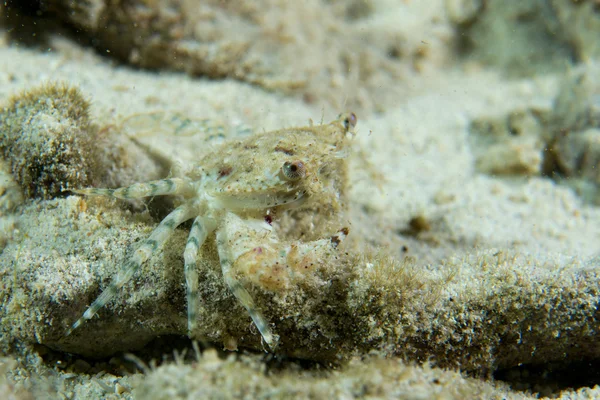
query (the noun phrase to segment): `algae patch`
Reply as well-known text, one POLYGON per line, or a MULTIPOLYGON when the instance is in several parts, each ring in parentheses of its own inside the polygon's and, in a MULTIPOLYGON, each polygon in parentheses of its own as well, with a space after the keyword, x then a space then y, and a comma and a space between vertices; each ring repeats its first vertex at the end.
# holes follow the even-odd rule
POLYGON ((20 202, 19 190, 26 199, 51 199, 64 196, 69 190, 91 186, 117 186, 126 185, 142 180, 149 180, 164 176, 170 166, 157 163, 152 156, 127 136, 120 134, 120 124, 116 121, 94 121, 91 114, 89 102, 79 88, 65 83, 49 82, 13 95, 0 110, 0 155, 3 159, 8 173, 5 186, 0 196, 4 196, 0 205, 0 209, 12 208, 20 202))
MULTIPOLYGON (((489 383, 461 376, 459 372, 407 365, 396 359, 387 360, 381 359, 357 360, 338 370, 322 370, 316 369, 304 371, 288 367, 286 370, 273 372, 265 371, 265 364, 255 356, 229 357, 221 360, 213 349, 204 352, 195 365, 184 365, 173 363, 161 366, 149 372, 146 378, 134 392, 137 397, 154 400, 167 399, 223 398, 316 399, 334 398, 343 399, 366 398, 431 399, 498 398, 509 395, 509 388, 503 383, 489 383)), ((526 399, 527 395, 514 395, 514 399, 526 399)))
POLYGON ((23 92, 12 97, 0 113, 0 124, 2 128, 0 139, 0 153, 8 163, 15 179, 20 185, 26 198, 42 198, 47 199, 59 196, 63 190, 91 184, 98 161, 98 156, 95 149, 95 128, 90 122, 88 102, 77 88, 64 84, 49 83, 23 92))

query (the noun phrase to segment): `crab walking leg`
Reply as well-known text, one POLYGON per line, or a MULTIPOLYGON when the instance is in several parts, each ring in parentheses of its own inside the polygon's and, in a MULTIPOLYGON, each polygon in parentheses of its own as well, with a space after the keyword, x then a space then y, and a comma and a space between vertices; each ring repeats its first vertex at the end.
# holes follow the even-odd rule
POLYGON ((78 194, 89 195, 100 195, 125 199, 135 199, 139 198, 163 195, 179 195, 194 194, 193 185, 188 179, 174 178, 152 181, 144 183, 137 183, 130 186, 115 189, 97 188, 76 189, 71 191, 78 194))
POLYGON ((202 217, 197 217, 193 222, 184 253, 184 272, 186 281, 187 301, 188 331, 188 336, 191 338, 196 326, 196 315, 198 303, 198 273, 196 267, 196 261, 198 252, 210 232, 214 230, 214 223, 202 217))
POLYGON ((166 217, 161 222, 158 226, 136 251, 129 261, 128 261, 109 285, 94 302, 90 305, 81 318, 77 320, 67 332, 67 336, 74 330, 87 320, 91 319, 95 314, 111 300, 115 297, 116 293, 121 289, 124 284, 130 280, 144 262, 148 260, 155 251, 159 249, 172 234, 177 226, 194 216, 196 212, 195 208, 188 204, 184 204, 173 211, 166 217))
POLYGON ((265 341, 272 350, 276 344, 274 336, 271 331, 266 320, 257 308, 250 294, 241 284, 238 280, 234 278, 231 272, 231 267, 232 265, 230 260, 221 256, 221 252, 219 252, 221 260, 221 266, 224 279, 228 287, 238 300, 246 309, 258 330, 265 341))
POLYGON ((241 231, 240 226, 244 224, 239 217, 231 213, 227 213, 224 224, 217 232, 216 238, 222 273, 226 284, 241 304, 245 307, 251 318, 264 340, 272 350, 276 344, 276 340, 270 329, 267 321, 257 308, 250 294, 233 275, 232 271, 233 263, 236 258, 233 250, 240 245, 236 242, 243 239, 243 235, 240 235, 241 231), (236 239, 231 240, 227 237, 231 232, 236 239))

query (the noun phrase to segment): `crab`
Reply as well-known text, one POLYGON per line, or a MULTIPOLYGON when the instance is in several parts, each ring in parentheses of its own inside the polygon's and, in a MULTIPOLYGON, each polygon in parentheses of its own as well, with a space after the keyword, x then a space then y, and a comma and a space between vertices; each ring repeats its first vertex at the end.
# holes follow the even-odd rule
POLYGON ((199 250, 209 235, 215 234, 217 250, 224 281, 231 292, 245 308, 264 341, 273 350, 279 341, 243 283, 250 283, 270 292, 282 292, 290 289, 310 275, 314 268, 336 252, 339 244, 348 234, 348 228, 342 226, 347 169, 345 160, 357 120, 354 113, 345 113, 329 124, 282 129, 226 142, 217 151, 207 155, 181 177, 141 183, 115 189, 91 188, 72 190, 76 194, 106 196, 124 199, 131 199, 167 195, 177 196, 180 204, 165 217, 122 267, 111 282, 67 332, 67 336, 92 317, 112 299, 150 257, 161 248, 179 225, 188 220, 193 220, 184 252, 184 271, 186 286, 188 336, 193 337, 196 327, 198 300, 198 276, 196 265, 199 250), (303 231, 295 239, 281 240, 272 217, 286 213, 303 231))

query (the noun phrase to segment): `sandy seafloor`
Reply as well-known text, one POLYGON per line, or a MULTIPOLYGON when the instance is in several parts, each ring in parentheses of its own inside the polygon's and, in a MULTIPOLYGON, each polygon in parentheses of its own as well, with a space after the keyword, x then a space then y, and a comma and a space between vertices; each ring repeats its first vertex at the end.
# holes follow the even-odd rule
MULTIPOLYGON (((356 109, 359 123, 350 161, 349 219, 351 227, 350 243, 359 251, 374 249, 401 260, 410 256, 425 274, 436 274, 434 266, 453 260, 464 260, 476 269, 478 255, 505 252, 528 258, 532 271, 521 271, 535 281, 536 265, 553 265, 566 274, 599 269, 600 208, 584 200, 569 186, 536 174, 486 174, 478 171, 468 124, 479 118, 500 118, 511 111, 532 108, 551 109, 563 75, 561 71, 529 77, 507 76, 500 70, 473 62, 454 64, 433 59, 395 83, 396 92, 382 112, 356 109), (431 225, 425 232, 409 234, 410 220, 423 215, 431 225), (365 172, 364 156, 376 174, 365 172)), ((21 351, 7 354, 1 359, 0 398, 41 398, 45 392, 49 398, 127 398, 151 394, 157 398, 201 398, 196 396, 248 397, 239 381, 257 382, 250 393, 257 396, 283 398, 288 394, 318 397, 325 393, 341 398, 368 396, 374 398, 535 398, 539 392, 565 398, 600 398, 598 376, 582 385, 553 390, 552 380, 532 383, 519 379, 504 381, 460 375, 458 371, 435 369, 435 359, 425 366, 397 361, 357 361, 330 375, 298 367, 287 371, 285 378, 268 380, 262 370, 263 356, 252 353, 243 357, 219 359, 211 349, 194 362, 171 363, 145 377, 141 372, 128 376, 110 373, 65 372, 55 361, 44 360, 29 343, 21 343, 21 351)), ((74 43, 68 36, 50 35, 47 49, 18 45, 0 33, 0 102, 5 103, 12 94, 48 81, 63 81, 78 87, 91 103, 91 119, 106 125, 136 114, 158 110, 252 127, 256 131, 306 125, 309 121, 332 120, 341 110, 326 102, 307 103, 301 98, 268 91, 260 87, 230 79, 211 80, 168 71, 146 71, 116 63, 108 57, 74 43)), ((168 132, 154 132, 141 140, 176 164, 194 163, 194 146, 170 136, 168 132)), ((435 13, 408 1, 388 8, 378 7, 372 23, 386 24, 396 15, 399 21, 420 21, 419 15, 435 13)), ((30 213, 18 209, 2 217, 7 250, 17 244, 20 226, 29 226, 30 213)), ((578 358, 598 367, 598 352, 578 358)), ((411 25, 413 40, 421 35, 416 22, 411 25)), ((336 97, 342 100, 352 88, 342 87, 336 97)), ((431 8, 443 14, 441 3, 433 2, 431 8)), ((597 332, 588 343, 600 344, 597 332)), ((77 198, 67 197, 58 202, 75 202, 77 198)), ((20 208, 34 203, 28 198, 20 208)), ((35 200, 42 209, 46 200, 35 200)), ((534 151, 530 158, 540 163, 534 151)), ((540 369, 552 362, 544 360, 540 369)))

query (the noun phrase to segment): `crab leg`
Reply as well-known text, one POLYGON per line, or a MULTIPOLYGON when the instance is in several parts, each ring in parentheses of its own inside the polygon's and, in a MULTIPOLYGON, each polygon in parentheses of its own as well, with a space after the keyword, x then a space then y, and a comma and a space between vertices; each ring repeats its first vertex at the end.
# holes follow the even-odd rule
POLYGON ((224 279, 227 285, 236 298, 246 309, 255 325, 261 334, 264 340, 272 350, 276 345, 276 340, 270 329, 267 321, 257 308, 253 299, 250 294, 234 276, 232 272, 233 263, 237 257, 233 254, 235 249, 241 245, 237 241, 244 241, 244 235, 239 234, 242 228, 238 225, 244 225, 238 216, 228 212, 224 225, 217 232, 216 238, 221 267, 224 279), (232 232, 234 239, 228 239, 228 232, 232 232))
POLYGON ((172 234, 177 226, 194 216, 196 212, 195 208, 188 204, 184 204, 173 211, 166 217, 161 222, 146 241, 137 249, 132 257, 123 267, 109 285, 84 313, 82 317, 78 319, 66 333, 66 337, 74 330, 87 320, 91 319, 99 310, 112 300, 125 283, 129 281, 145 261, 149 259, 153 253, 159 249, 172 234))
POLYGON ((70 190, 75 193, 86 195, 100 195, 125 199, 134 199, 153 196, 166 195, 183 195, 193 193, 193 186, 189 180, 176 178, 167 179, 152 181, 144 183, 137 183, 130 186, 115 189, 97 188, 89 188, 70 190))
POLYGON ((199 249, 202 245, 210 232, 214 230, 214 225, 205 220, 201 217, 197 217, 193 222, 184 253, 184 272, 186 281, 187 303, 188 329, 188 336, 191 338, 196 326, 196 314, 198 302, 198 273, 196 267, 196 260, 199 249))
POLYGON ((264 340, 271 349, 275 348, 276 341, 270 329, 267 321, 257 308, 250 294, 237 279, 233 277, 231 270, 232 264, 230 260, 226 258, 221 258, 221 266, 224 278, 225 281, 231 291, 242 305, 245 307, 251 318, 264 340))

